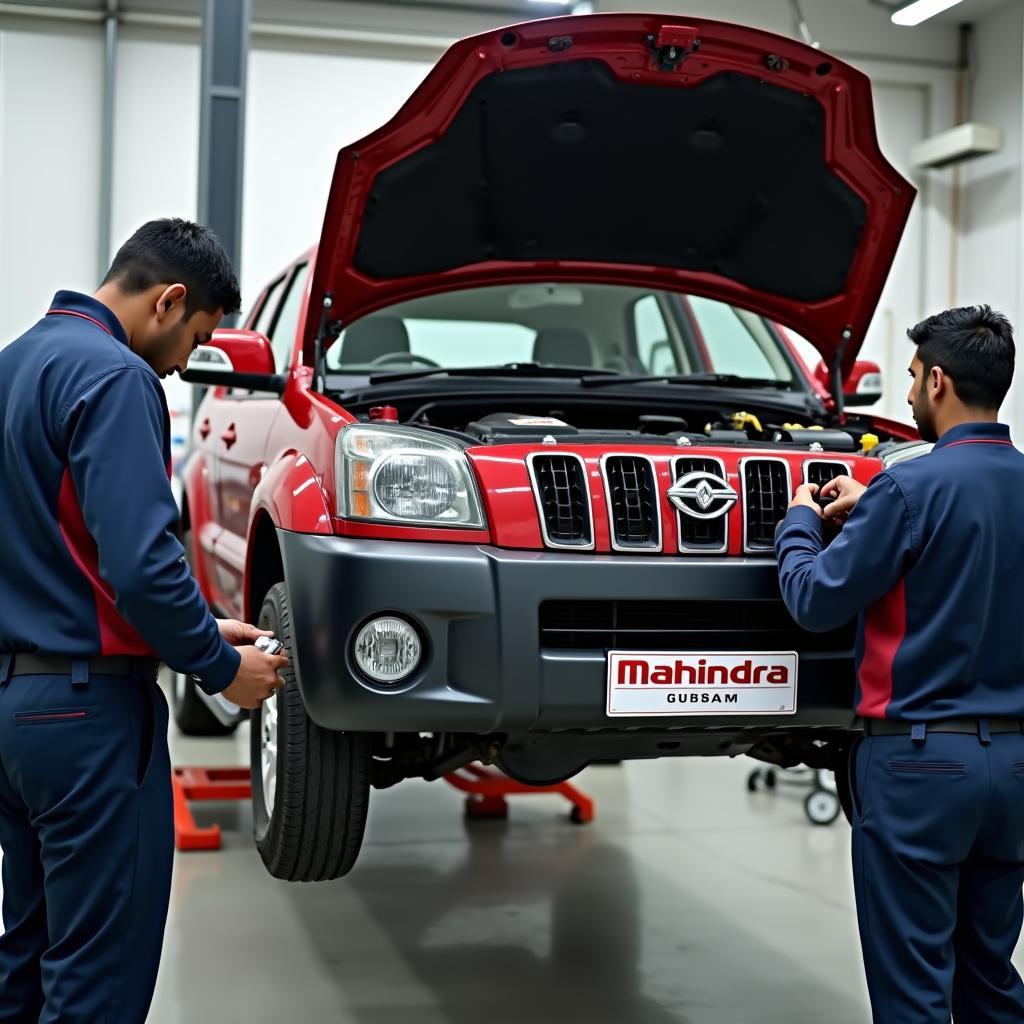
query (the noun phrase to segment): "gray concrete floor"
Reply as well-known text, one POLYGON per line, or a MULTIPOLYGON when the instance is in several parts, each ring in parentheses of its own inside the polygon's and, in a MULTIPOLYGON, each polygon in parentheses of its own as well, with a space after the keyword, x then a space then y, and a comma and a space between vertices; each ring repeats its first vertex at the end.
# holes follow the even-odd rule
MULTIPOLYGON (((843 822, 815 828, 804 819, 801 791, 749 794, 744 783, 753 761, 667 759, 589 768, 577 781, 597 799, 597 819, 590 827, 569 824, 566 805, 555 796, 513 798, 508 822, 465 822, 461 795, 443 783, 409 782, 373 795, 370 824, 361 858, 351 876, 333 883, 295 886, 267 876, 252 843, 248 805, 198 805, 199 823, 219 821, 225 833, 221 852, 177 854, 171 909, 151 1024, 239 1021, 248 1024, 517 1024, 546 1022, 604 1024, 861 1024, 868 1019, 848 862, 850 832, 843 822)), ((247 726, 230 740, 186 740, 171 730, 172 755, 177 764, 247 764, 247 726)))
MULTIPOLYGON (((848 865, 849 830, 844 823, 812 828, 804 818, 801 793, 747 793, 749 760, 667 760, 590 768, 578 782, 597 799, 597 819, 590 827, 569 824, 566 805, 554 796, 513 798, 508 822, 465 822, 461 795, 443 783, 410 782, 373 795, 370 825, 360 861, 348 879, 307 886, 278 882, 266 874, 251 842, 249 808, 218 807, 215 815, 226 829, 222 852, 179 854, 162 970, 151 1020, 156 1024, 239 1019, 249 1024, 335 1021, 347 1024, 522 1024, 522 1020, 694 1024, 854 1024, 868 1020, 848 865)), ((171 737, 175 762, 216 764, 242 761, 248 735, 229 741, 190 741, 171 737)))

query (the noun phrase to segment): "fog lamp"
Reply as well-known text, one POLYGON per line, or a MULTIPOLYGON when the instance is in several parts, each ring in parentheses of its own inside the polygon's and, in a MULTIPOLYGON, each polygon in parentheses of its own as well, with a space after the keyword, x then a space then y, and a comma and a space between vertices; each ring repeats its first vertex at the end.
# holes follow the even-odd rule
POLYGON ((422 644, 414 627, 404 620, 396 616, 381 616, 371 620, 360 629, 354 641, 353 653, 356 664, 367 677, 377 683, 387 684, 400 682, 416 669, 422 659, 422 644))

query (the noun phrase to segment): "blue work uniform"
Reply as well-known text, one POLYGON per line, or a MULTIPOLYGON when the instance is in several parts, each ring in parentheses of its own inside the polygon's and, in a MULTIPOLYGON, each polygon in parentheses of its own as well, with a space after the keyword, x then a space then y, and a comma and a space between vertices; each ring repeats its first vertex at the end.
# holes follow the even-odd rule
POLYGON ((166 702, 156 684, 158 658, 198 678, 210 693, 224 689, 235 677, 241 656, 224 641, 190 571, 175 533, 178 515, 169 482, 169 418, 159 377, 130 347, 124 329, 110 309, 92 297, 64 291, 39 323, 0 352, 0 514, 5 544, 0 570, 0 848, 3 852, 3 934, 0 938, 0 1023, 131 1024, 145 1021, 155 983, 168 903, 173 847, 173 826, 166 702), (67 663, 63 672, 43 669, 67 663))
POLYGON ((856 648, 857 676, 856 709, 866 729, 851 758, 854 881, 864 960, 874 1019, 879 1024, 948 1024, 951 1013, 959 1024, 1020 1024, 1024 1019, 1024 984, 1010 960, 1024 920, 1024 534, 1019 517, 1024 506, 1024 456, 1012 445, 1007 426, 972 422, 947 431, 927 456, 889 467, 874 478, 839 535, 826 548, 820 517, 806 506, 792 509, 777 530, 776 545, 783 598, 795 621, 810 631, 830 630, 859 616, 856 648))

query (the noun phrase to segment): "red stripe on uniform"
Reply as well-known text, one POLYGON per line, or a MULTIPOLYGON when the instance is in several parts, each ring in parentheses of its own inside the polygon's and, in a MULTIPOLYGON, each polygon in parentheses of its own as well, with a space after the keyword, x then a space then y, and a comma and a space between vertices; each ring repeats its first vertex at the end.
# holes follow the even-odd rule
POLYGON ((31 722, 56 721, 78 719, 87 717, 87 711, 78 711, 76 712, 54 713, 26 714, 15 714, 15 722, 31 722))
POLYGON ((967 439, 965 440, 951 442, 945 445, 940 446, 940 448, 946 448, 968 444, 990 444, 1014 447, 1013 442, 1004 440, 984 439, 967 439))
POLYGON ((88 321, 101 328, 104 332, 113 337, 112 333, 102 322, 86 314, 74 310, 56 309, 49 309, 47 315, 62 315, 76 317, 88 321))
POLYGON ((58 522, 62 537, 72 558, 92 587, 95 602, 101 645, 100 655, 133 655, 151 657, 157 657, 140 635, 117 611, 113 591, 100 575, 98 565, 98 550, 94 540, 86 527, 69 468, 65 469, 58 499, 58 522))
POLYGON ((893 667, 895 658, 906 634, 906 601, 904 581, 901 579, 895 588, 887 595, 868 609, 865 619, 864 638, 864 651, 859 672, 861 699, 857 709, 859 715, 866 718, 884 718, 893 693, 893 667))

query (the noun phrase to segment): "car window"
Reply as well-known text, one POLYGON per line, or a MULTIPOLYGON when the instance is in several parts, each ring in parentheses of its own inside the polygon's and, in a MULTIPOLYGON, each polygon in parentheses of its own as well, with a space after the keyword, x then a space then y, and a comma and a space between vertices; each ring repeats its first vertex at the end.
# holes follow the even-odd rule
POLYGON ((259 312, 252 324, 252 329, 266 333, 277 307, 286 279, 283 277, 270 286, 265 300, 260 308, 259 312))
MULTIPOLYGON (((633 374, 670 376, 712 370, 791 383, 794 379, 788 352, 772 324, 756 313, 666 290, 585 282, 528 282, 438 292, 395 303, 346 324, 326 352, 326 370, 349 376, 438 368, 486 367, 523 362, 633 374)), ((283 300, 286 307, 293 301, 290 294, 283 300)))
POLYGON ((713 372, 747 377, 788 381, 792 380, 792 371, 780 351, 778 343, 761 317, 718 301, 691 295, 688 300, 711 360, 713 372))
POLYGON ((480 365, 482 350, 489 354, 483 361, 506 362, 527 361, 531 359, 536 332, 521 324, 474 321, 459 321, 416 319, 405 319, 408 334, 410 353, 430 359, 443 366, 457 367, 480 365))
POLYGON ((305 293, 308 271, 308 264, 299 267, 293 276, 286 295, 269 334, 274 355, 276 373, 283 373, 288 370, 297 329, 301 306, 305 293))
POLYGON ((647 372, 653 374, 675 374, 681 370, 670 339, 670 333, 655 295, 651 294, 641 298, 633 305, 633 324, 638 358, 647 372))
POLYGON ((396 349, 392 332, 381 332, 378 343, 360 341, 355 348, 356 356, 352 356, 353 345, 346 351, 346 335, 344 331, 339 341, 328 353, 328 368, 334 369, 348 365, 373 366, 378 359, 383 369, 425 365, 409 359, 418 356, 440 366, 452 368, 526 361, 532 360, 537 332, 523 324, 477 320, 433 319, 414 317, 403 317, 402 322, 408 347, 401 343, 396 349))

